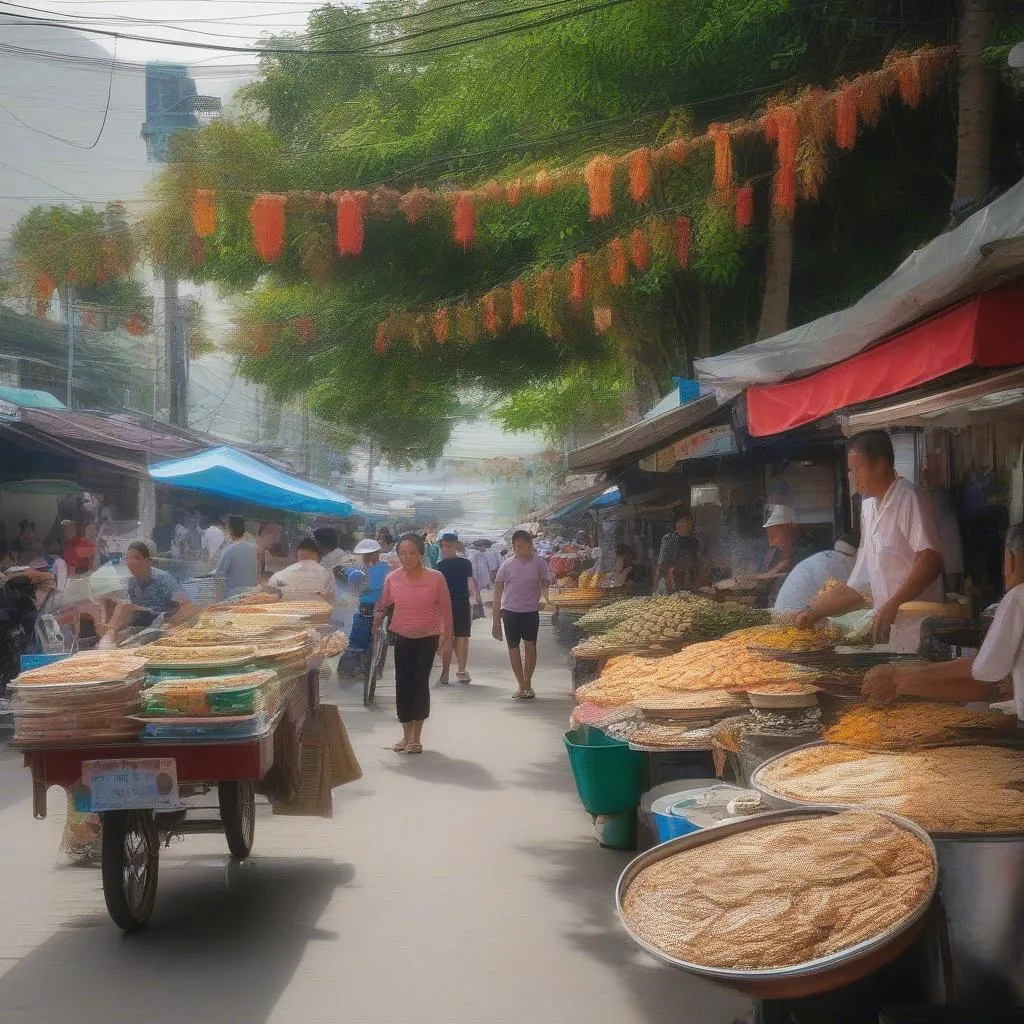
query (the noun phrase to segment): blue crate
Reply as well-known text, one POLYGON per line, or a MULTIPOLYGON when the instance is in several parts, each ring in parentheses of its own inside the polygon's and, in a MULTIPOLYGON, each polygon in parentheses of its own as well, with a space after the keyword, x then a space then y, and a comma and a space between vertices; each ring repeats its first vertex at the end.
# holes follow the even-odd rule
POLYGON ((48 665, 68 658, 71 654, 63 653, 56 654, 23 654, 20 658, 20 668, 22 672, 48 665))

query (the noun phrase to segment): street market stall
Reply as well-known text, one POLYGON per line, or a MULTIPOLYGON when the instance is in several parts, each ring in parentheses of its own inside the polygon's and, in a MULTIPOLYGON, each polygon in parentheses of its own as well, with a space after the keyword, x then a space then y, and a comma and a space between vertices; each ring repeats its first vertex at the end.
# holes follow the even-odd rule
POLYGON ((14 682, 15 747, 21 750, 32 777, 34 815, 45 818, 47 791, 52 784, 66 788, 76 827, 88 827, 84 815, 98 815, 104 895, 112 919, 126 931, 145 927, 155 904, 160 845, 168 836, 199 832, 224 832, 232 857, 247 857, 253 844, 256 793, 266 796, 276 814, 331 814, 331 789, 361 776, 337 707, 319 704, 319 664, 323 657, 343 651, 344 635, 322 634, 331 606, 321 601, 275 601, 271 595, 251 595, 239 603, 212 608, 192 624, 168 632, 152 643, 120 650, 77 654, 21 673, 14 682), (217 815, 198 816, 188 800, 217 792, 217 815))

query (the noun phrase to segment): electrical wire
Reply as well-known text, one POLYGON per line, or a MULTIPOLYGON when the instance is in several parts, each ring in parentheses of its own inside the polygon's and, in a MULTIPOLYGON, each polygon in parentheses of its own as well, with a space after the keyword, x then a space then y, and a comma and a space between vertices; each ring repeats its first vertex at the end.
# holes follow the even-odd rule
POLYGON ((98 144, 106 127, 110 110, 118 37, 117 33, 113 33, 114 39, 113 54, 111 60, 105 105, 100 126, 94 139, 89 145, 82 145, 33 126, 24 120, 0 101, 0 107, 11 117, 25 128, 41 135, 83 151, 93 150, 98 144))
MULTIPOLYGON (((402 42, 405 36, 349 49, 303 49, 296 47, 252 47, 179 40, 87 27, 68 22, 45 20, 27 20, 21 15, 0 11, 0 16, 17 19, 6 24, 30 25, 76 31, 89 35, 97 35, 175 47, 231 53, 251 54, 256 57, 271 55, 307 56, 319 58, 337 56, 365 56, 390 59, 410 57, 439 52, 472 43, 528 31, 627 3, 637 0, 601 0, 595 3, 571 11, 533 20, 523 24, 495 30, 489 33, 467 37, 432 46, 377 53, 369 52, 383 46, 392 46, 402 42)), ((481 19, 467 19, 467 23, 481 19)))

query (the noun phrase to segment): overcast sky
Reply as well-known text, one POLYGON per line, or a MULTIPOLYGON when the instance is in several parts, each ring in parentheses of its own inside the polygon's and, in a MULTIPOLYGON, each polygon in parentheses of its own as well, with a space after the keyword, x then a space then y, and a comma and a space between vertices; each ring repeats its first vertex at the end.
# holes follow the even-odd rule
MULTIPOLYGON (((48 12, 36 16, 50 20, 67 20, 81 26, 194 43, 251 46, 267 33, 303 30, 308 12, 324 4, 294 0, 125 0, 37 0, 35 10, 48 12)), ((116 51, 120 58, 137 61, 162 60, 187 63, 212 68, 244 64, 252 59, 242 54, 224 54, 213 51, 119 38, 116 51)), ((28 1, 25 5, 0 3, 3 13, 33 15, 28 1)), ((93 39, 109 51, 113 51, 114 38, 92 35, 93 39)))

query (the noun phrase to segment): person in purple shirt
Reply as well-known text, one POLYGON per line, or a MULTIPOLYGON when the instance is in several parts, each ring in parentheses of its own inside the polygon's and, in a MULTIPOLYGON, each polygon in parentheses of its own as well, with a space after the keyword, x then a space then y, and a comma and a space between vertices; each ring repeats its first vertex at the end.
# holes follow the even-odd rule
POLYGON ((504 638, 507 643, 511 665, 518 684, 518 691, 513 695, 513 699, 531 699, 536 697, 531 685, 537 658, 536 646, 539 629, 539 608, 541 599, 547 600, 551 576, 547 562, 533 552, 532 536, 524 530, 516 530, 512 537, 514 556, 503 562, 497 572, 494 583, 493 608, 493 635, 499 642, 504 638), (525 652, 519 651, 522 643, 525 652))

